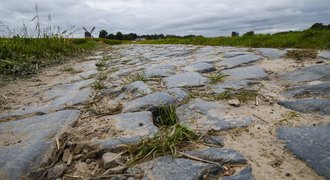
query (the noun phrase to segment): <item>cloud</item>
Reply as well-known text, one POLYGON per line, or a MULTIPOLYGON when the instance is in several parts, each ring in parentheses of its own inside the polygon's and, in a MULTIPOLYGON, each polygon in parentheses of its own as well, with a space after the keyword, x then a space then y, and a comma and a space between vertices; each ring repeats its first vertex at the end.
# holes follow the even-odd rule
MULTIPOLYGON (((96 25, 95 37, 100 29, 104 29, 111 33, 115 33, 118 31, 125 33, 134 32, 140 34, 160 33, 167 34, 200 34, 206 36, 210 36, 229 35, 233 30, 242 33, 249 31, 264 32, 268 33, 285 30, 297 30, 306 28, 315 22, 330 23, 330 3, 326 0, 250 0, 248 1, 238 0, 131 0, 24 0, 1 0, 0 13, 0 20, 6 24, 13 27, 18 27, 25 23, 33 29, 33 24, 31 20, 35 15, 34 5, 38 4, 40 18, 42 25, 47 25, 47 18, 50 13, 52 17, 52 23, 64 27, 74 23, 78 29, 84 26, 89 29, 96 25)), ((83 35, 84 31, 80 30, 77 34, 83 35)))

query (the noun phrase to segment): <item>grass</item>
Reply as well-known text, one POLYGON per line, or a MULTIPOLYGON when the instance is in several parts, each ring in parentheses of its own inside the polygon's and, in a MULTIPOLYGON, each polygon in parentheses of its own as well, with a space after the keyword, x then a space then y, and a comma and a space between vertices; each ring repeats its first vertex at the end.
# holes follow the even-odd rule
POLYGON ((278 48, 294 48, 317 49, 330 49, 330 30, 306 30, 301 32, 294 32, 278 33, 270 35, 268 34, 259 34, 250 36, 228 37, 210 37, 210 38, 199 36, 192 38, 187 38, 183 39, 177 38, 171 38, 155 40, 140 41, 135 43, 146 44, 185 44, 200 45, 223 46, 237 46, 259 48, 259 47, 278 48))
POLYGON ((122 79, 120 80, 124 83, 122 84, 129 84, 136 81, 141 81, 145 82, 148 81, 148 77, 147 79, 142 72, 135 72, 137 73, 133 73, 129 75, 122 79))
POLYGON ((211 82, 211 84, 213 84, 223 81, 226 76, 227 76, 229 75, 225 75, 221 73, 212 73, 209 78, 211 82))
POLYGON ((107 87, 100 81, 95 81, 92 86, 95 90, 101 90, 107 87))
POLYGON ((157 124, 159 127, 159 131, 154 137, 143 140, 139 144, 128 145, 128 153, 130 154, 130 158, 127 165, 132 165, 136 163, 145 161, 161 156, 167 155, 171 155, 175 156, 178 155, 178 152, 189 147, 189 144, 193 141, 197 140, 197 135, 190 130, 186 127, 178 123, 177 118, 175 114, 175 107, 171 106, 163 106, 158 110, 156 119, 158 119, 157 124))
POLYGON ((224 92, 219 94, 215 94, 198 92, 190 92, 189 94, 190 98, 202 98, 208 100, 216 101, 221 100, 238 99, 240 102, 245 103, 251 100, 255 100, 255 99, 258 95, 259 90, 248 90, 244 89, 242 90, 236 90, 228 89, 224 92))

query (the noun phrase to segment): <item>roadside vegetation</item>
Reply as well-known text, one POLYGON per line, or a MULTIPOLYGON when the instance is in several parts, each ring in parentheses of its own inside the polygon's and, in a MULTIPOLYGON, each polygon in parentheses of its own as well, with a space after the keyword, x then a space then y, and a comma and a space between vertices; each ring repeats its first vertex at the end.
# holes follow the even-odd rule
POLYGON ((229 37, 209 37, 198 36, 190 38, 170 38, 154 40, 150 40, 135 42, 141 44, 185 44, 200 45, 223 46, 231 46, 248 47, 259 48, 263 47, 268 48, 293 48, 316 49, 330 49, 330 30, 309 29, 301 32, 287 32, 272 34, 258 34, 248 35, 229 37))
POLYGON ((5 77, 26 77, 35 74, 44 68, 63 63, 65 61, 70 57, 78 56, 91 50, 102 44, 107 44, 111 45, 124 43, 122 41, 105 39, 91 39, 73 38, 74 33, 79 30, 75 26, 63 27, 52 25, 52 20, 50 14, 48 17, 48 25, 44 27, 41 24, 37 6, 36 5, 35 10, 36 15, 31 19, 33 30, 25 24, 17 28, 10 27, 0 21, 0 29, 1 33, 0 38, 0 76, 5 77))

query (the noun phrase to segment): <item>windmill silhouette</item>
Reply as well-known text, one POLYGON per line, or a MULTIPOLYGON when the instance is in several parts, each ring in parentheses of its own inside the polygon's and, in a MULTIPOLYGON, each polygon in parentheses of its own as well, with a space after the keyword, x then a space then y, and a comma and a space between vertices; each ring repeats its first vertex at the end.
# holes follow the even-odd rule
POLYGON ((85 38, 94 38, 92 35, 92 34, 95 29, 95 27, 92 28, 90 32, 84 27, 83 28, 85 31, 85 38))

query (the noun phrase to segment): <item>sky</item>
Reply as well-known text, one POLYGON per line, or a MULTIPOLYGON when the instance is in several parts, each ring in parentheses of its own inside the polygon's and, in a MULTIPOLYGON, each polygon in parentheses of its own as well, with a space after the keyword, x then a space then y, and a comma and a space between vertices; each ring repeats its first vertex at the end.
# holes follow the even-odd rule
MULTIPOLYGON (((152 34, 158 33, 184 35, 190 34, 208 36, 223 36, 230 35, 232 31, 236 31, 242 34, 248 31, 254 31, 258 33, 271 33, 292 30, 302 30, 308 28, 314 23, 318 22, 326 24, 330 24, 330 0, 0 0, 0 21, 7 26, 18 28, 22 27, 23 23, 27 25, 30 29, 34 28, 34 23, 30 20, 36 15, 35 6, 37 3, 40 20, 42 27, 47 27, 49 22, 48 17, 50 13, 51 17, 51 24, 60 26, 64 29, 74 25, 76 30, 75 37, 82 37, 84 32, 81 27, 86 27, 89 31, 94 25, 96 28, 93 35, 98 36, 99 31, 103 29, 110 33, 115 33, 119 31, 123 33, 152 34)), ((1 31, 5 27, 0 27, 1 31)))

